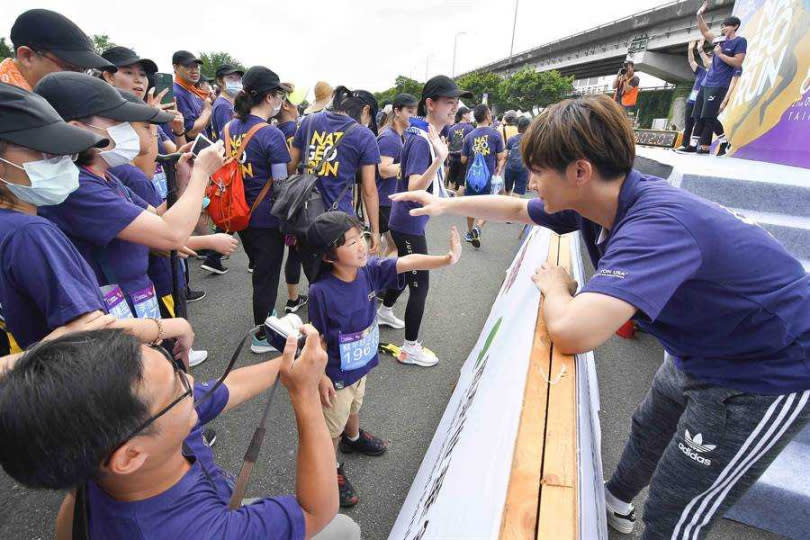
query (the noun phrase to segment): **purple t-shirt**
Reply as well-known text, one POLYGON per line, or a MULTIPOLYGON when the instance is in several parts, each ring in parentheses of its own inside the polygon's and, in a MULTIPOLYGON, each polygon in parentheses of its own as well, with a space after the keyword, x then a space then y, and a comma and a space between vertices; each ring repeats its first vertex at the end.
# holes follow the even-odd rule
POLYGON ((755 393, 779 394, 810 389, 810 275, 784 247, 760 226, 726 208, 669 185, 665 180, 632 170, 621 187, 614 227, 600 243, 601 227, 572 211, 545 214, 541 198, 528 202, 530 219, 561 234, 580 229, 596 271, 582 292, 595 292, 622 299, 639 309, 634 318, 642 328, 659 339, 681 370, 709 383, 755 393))
MULTIPOLYGON (((304 117, 293 139, 293 146, 302 152, 301 159, 309 167, 314 167, 323 157, 324 161, 320 169, 314 173, 318 176, 317 186, 328 208, 333 204, 347 184, 354 185, 357 171, 367 165, 377 165, 381 160, 375 136, 371 130, 361 125, 352 129, 345 141, 341 142, 335 154, 334 146, 343 136, 349 126, 356 123, 353 119, 345 115, 328 111, 324 111, 304 117), (306 140, 309 135, 311 140, 306 140)), ((355 212, 352 202, 352 188, 349 188, 338 204, 338 209, 354 216, 355 212)))
POLYGON ((379 363, 376 346, 369 352, 374 356, 361 368, 344 371, 341 367, 341 343, 347 342, 347 337, 361 333, 365 330, 377 331, 376 318, 376 294, 381 291, 394 288, 400 289, 404 287, 404 277, 396 273, 396 258, 380 259, 376 257, 370 257, 366 265, 359 269, 355 280, 350 283, 342 281, 329 272, 323 274, 309 287, 309 319, 312 325, 325 337, 327 344, 328 361, 326 373, 338 389, 354 384, 379 363))
POLYGON ((707 72, 704 67, 698 65, 695 74, 695 80, 691 91, 687 99, 687 103, 695 103, 697 95, 705 80, 707 72))
POLYGON ((184 126, 186 131, 190 130, 196 121, 200 116, 203 109, 203 100, 196 95, 188 91, 177 83, 174 83, 173 90, 177 105, 178 111, 182 113, 184 118, 184 126))
MULTIPOLYGON (((192 464, 190 470, 173 486, 159 495, 137 502, 122 502, 111 498, 92 481, 88 482, 89 529, 91 538, 126 538, 131 539, 170 538, 178 540, 188 538, 214 538, 232 540, 253 538, 266 540, 289 540, 305 538, 305 521, 303 511, 294 496, 266 498, 232 511, 227 509, 232 490, 233 477, 215 464, 212 450, 204 444, 202 437, 204 425, 214 419, 224 409, 229 397, 227 386, 221 385, 212 397, 197 408, 199 420, 184 442, 184 454, 192 464)), ((195 385, 194 396, 201 396, 213 386, 213 381, 195 385)))
MULTIPOLYGON (((704 86, 710 88, 728 88, 737 69, 724 62, 715 54, 712 58, 711 66, 704 81, 704 86)), ((747 41, 744 37, 736 36, 735 38, 721 42, 722 53, 727 56, 734 57, 735 55, 747 52, 747 41)))
MULTIPOLYGON (((422 175, 430 167, 432 160, 430 149, 430 144, 424 137, 412 134, 406 137, 400 160, 401 173, 397 180, 396 193, 408 191, 409 179, 411 175, 422 175)), ((408 211, 422 206, 417 203, 408 201, 393 201, 389 223, 389 228, 394 231, 414 235, 424 235, 429 216, 411 216, 408 211)), ((429 192, 432 185, 428 185, 429 192)))
MULTIPOLYGON (((403 145, 403 137, 391 128, 384 128, 377 139, 380 155, 393 158, 393 164, 399 164, 403 145)), ((382 207, 390 207, 392 202, 389 198, 390 195, 396 192, 397 182, 397 177, 382 178, 378 169, 377 176, 377 183, 379 198, 379 205, 382 207)))
POLYGON ((527 170, 522 160, 521 151, 521 145, 523 134, 519 133, 510 137, 506 144, 506 149, 508 152, 506 168, 512 171, 525 171, 527 170))
POLYGON ((222 130, 227 123, 233 118, 234 112, 234 108, 232 103, 224 97, 220 96, 213 102, 212 110, 211 131, 217 138, 222 139, 222 130))
MULTIPOLYGON (((489 170, 490 177, 495 173, 497 164, 497 154, 504 152, 504 141, 502 135, 496 130, 489 126, 485 126, 476 128, 465 137, 461 155, 467 156, 467 170, 474 161, 475 154, 482 154, 489 170)), ((488 193, 489 189, 484 189, 488 193)))
POLYGON ((57 225, 75 245, 94 271, 100 285, 118 284, 127 296, 149 287, 152 283, 147 274, 149 250, 147 246, 119 239, 117 235, 130 224, 148 207, 148 203, 125 186, 108 170, 108 180, 97 176, 82 166, 79 177, 79 188, 68 196, 64 202, 55 206, 40 207, 39 213, 57 225))
MULTIPOLYGON (((162 204, 163 200, 153 182, 137 167, 130 164, 111 168, 110 172, 114 175, 127 187, 134 193, 156 208, 162 204)), ((158 297, 162 297, 171 294, 173 289, 170 258, 155 254, 150 251, 149 256, 148 276, 153 283, 158 297)))
POLYGON ((292 148, 293 139, 295 135, 297 128, 297 123, 294 121, 288 121, 277 124, 278 129, 283 133, 287 144, 288 150, 292 148))
MULTIPOLYGON (((238 156, 233 156, 242 164, 242 168, 246 199, 248 206, 252 206, 265 184, 271 177, 271 171, 272 165, 286 165, 290 160, 290 156, 283 133, 275 126, 269 125, 258 130, 251 139, 246 150, 246 160, 238 156)), ((279 220, 270 213, 273 203, 270 191, 256 208, 251 217, 249 227, 265 229, 279 227, 279 220)), ((256 124, 265 120, 250 114, 246 121, 235 118, 231 123, 229 130, 232 143, 239 140, 256 124)))
POLYGON ((463 147, 465 136, 475 129, 470 123, 464 122, 460 122, 449 128, 448 132, 447 141, 448 147, 451 152, 451 157, 460 158, 463 147))
POLYGON ((86 313, 98 310, 106 313, 106 308, 94 273, 67 237, 52 223, 46 219, 6 209, 0 209, 0 304, 9 331, 21 347, 25 348, 40 340, 51 331, 86 313))

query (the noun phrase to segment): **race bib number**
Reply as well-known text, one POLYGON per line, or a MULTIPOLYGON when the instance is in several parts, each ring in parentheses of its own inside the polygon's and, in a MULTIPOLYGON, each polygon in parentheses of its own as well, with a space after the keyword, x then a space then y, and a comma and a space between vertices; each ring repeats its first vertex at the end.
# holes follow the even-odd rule
POLYGON ((698 90, 694 90, 694 88, 690 93, 688 97, 688 101, 690 101, 694 102, 696 99, 698 92, 698 90))
POLYGON ((339 345, 341 364, 341 370, 346 371, 356 370, 365 366, 376 356, 379 344, 379 328, 375 319, 369 327, 359 332, 351 333, 339 333, 339 345))
POLYGON ((156 170, 152 179, 153 184, 157 190, 161 198, 164 200, 167 198, 168 190, 167 181, 167 177, 161 165, 157 165, 156 170))
POLYGON ((116 284, 102 286, 100 287, 108 313, 120 320, 133 318, 132 313, 127 303, 122 289, 116 284))
POLYGON ((132 294, 132 299, 137 317, 142 319, 151 318, 157 319, 161 318, 160 311, 156 295, 153 286, 151 285, 141 290, 137 291, 132 294))

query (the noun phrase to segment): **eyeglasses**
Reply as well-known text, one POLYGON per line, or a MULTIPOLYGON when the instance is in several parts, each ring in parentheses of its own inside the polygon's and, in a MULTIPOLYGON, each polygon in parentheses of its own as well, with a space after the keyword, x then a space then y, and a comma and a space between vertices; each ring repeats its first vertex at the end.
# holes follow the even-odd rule
POLYGON ((56 57, 50 54, 46 51, 35 51, 37 55, 47 59, 59 67, 63 71, 82 73, 86 70, 82 68, 74 65, 63 61, 56 57))
POLYGON ((148 419, 135 429, 116 446, 109 454, 104 464, 108 464, 112 455, 116 451, 128 441, 150 426, 184 399, 187 397, 193 397, 193 389, 187 375, 180 362, 172 357, 167 350, 159 346, 149 346, 153 349, 161 353, 164 357, 173 367, 175 377, 179 377, 184 390, 177 398, 159 412, 148 419))

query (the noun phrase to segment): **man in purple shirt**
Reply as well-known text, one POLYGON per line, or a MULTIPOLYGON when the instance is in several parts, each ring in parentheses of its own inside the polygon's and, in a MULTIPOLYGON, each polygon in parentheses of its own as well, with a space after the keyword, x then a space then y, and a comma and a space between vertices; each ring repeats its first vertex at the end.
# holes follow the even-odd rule
POLYGON ((185 137, 187 141, 192 141, 198 134, 203 133, 209 127, 212 116, 212 104, 210 94, 196 87, 201 77, 200 69, 201 61, 188 51, 180 50, 173 54, 172 61, 175 77, 173 89, 178 110, 183 114, 185 125, 185 137))
POLYGON ((440 200, 427 193, 399 193, 394 199, 421 202, 414 215, 457 214, 542 225, 562 234, 579 230, 596 271, 574 297, 577 286, 563 268, 545 262, 533 277, 541 293, 544 322, 556 350, 569 354, 591 351, 606 341, 630 318, 662 343, 666 354, 648 393, 633 416, 631 432, 620 461, 605 489, 609 524, 619 532, 631 533, 636 522, 632 500, 649 484, 649 495, 644 509, 645 538, 701 538, 749 488, 810 418, 810 274, 770 234, 746 217, 632 169, 635 154, 634 135, 622 107, 603 95, 563 101, 546 109, 525 134, 521 154, 531 174, 531 186, 541 197, 530 200, 492 196, 440 200))
POLYGON ((234 370, 221 383, 197 383, 161 347, 141 345, 135 337, 118 330, 82 332, 40 344, 21 357, 0 383, 0 433, 5 441, 17 441, 0 448, 0 462, 7 473, 26 486, 50 489, 74 489, 65 498, 56 521, 56 538, 70 538, 75 523, 90 538, 185 538, 360 539, 359 527, 346 516, 335 517, 338 506, 334 451, 321 408, 318 389, 328 358, 313 327, 305 326, 306 344, 293 366, 297 340, 289 337, 282 357, 234 370), (268 390, 279 379, 287 387, 299 430, 296 495, 255 499, 234 510, 227 509, 234 488, 234 478, 215 463, 213 452, 202 440, 203 426, 217 416, 268 390))

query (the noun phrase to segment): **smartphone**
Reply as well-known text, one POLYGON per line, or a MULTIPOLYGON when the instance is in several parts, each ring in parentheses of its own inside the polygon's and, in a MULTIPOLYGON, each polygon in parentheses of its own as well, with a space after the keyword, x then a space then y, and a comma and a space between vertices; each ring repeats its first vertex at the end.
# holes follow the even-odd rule
POLYGON ((193 145, 191 149, 191 152, 196 158, 200 152, 209 146, 215 144, 203 134, 201 132, 196 138, 193 145))
POLYGON ((167 104, 172 103, 174 98, 173 87, 174 82, 172 74, 166 73, 155 73, 154 78, 154 95, 156 96, 160 94, 163 90, 168 89, 168 91, 161 100, 161 104, 167 104))
POLYGON ((265 336, 269 344, 274 347, 277 351, 282 352, 286 346, 287 336, 292 333, 297 336, 297 349, 295 355, 297 359, 306 343, 306 336, 298 330, 303 324, 298 316, 294 314, 289 314, 282 318, 271 316, 267 318, 264 324, 265 328, 265 336))

